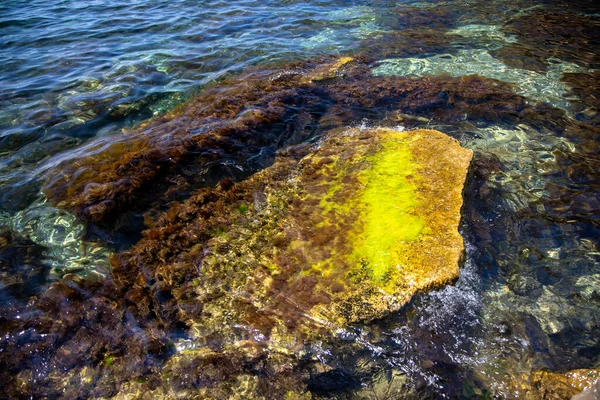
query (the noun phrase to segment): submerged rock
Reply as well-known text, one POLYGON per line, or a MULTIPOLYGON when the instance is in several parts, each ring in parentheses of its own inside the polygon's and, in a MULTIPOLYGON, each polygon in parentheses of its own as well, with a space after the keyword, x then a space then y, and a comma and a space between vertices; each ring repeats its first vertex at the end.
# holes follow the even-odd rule
POLYGON ((289 321, 306 319, 336 325, 377 318, 401 307, 416 293, 452 282, 458 275, 458 263, 463 251, 463 241, 457 230, 462 202, 461 192, 472 152, 461 147, 457 141, 437 131, 422 130, 403 132, 386 129, 367 130, 350 129, 331 132, 319 149, 298 160, 290 156, 281 156, 273 166, 238 184, 221 184, 217 189, 204 189, 187 201, 170 207, 132 250, 119 256, 114 272, 125 281, 134 282, 131 294, 150 291, 152 306, 137 304, 139 311, 146 315, 152 307, 168 326, 171 317, 196 325, 206 325, 203 308, 219 303, 220 310, 237 309, 233 303, 244 299, 255 312, 280 315, 289 321))
POLYGON ((422 118, 447 123, 467 120, 483 125, 499 119, 517 122, 530 107, 523 97, 515 94, 512 85, 479 76, 454 77, 448 76, 404 76, 382 77, 373 75, 369 59, 362 57, 344 57, 290 64, 282 68, 256 70, 226 79, 217 87, 207 88, 196 98, 172 112, 116 137, 99 138, 87 144, 57 165, 47 165, 43 190, 53 205, 73 210, 84 220, 113 229, 124 212, 142 213, 152 210, 164 210, 164 204, 188 198, 199 187, 213 186, 224 177, 241 180, 271 164, 277 149, 307 141, 333 128, 339 128, 367 118, 393 126, 399 124, 395 118, 386 119, 388 114, 417 115, 416 120, 403 119, 407 128, 418 126, 422 118))
POLYGON ((552 13, 536 11, 528 15, 522 15, 512 19, 504 26, 503 30, 506 34, 515 36, 520 40, 518 44, 513 43, 492 53, 508 65, 518 68, 523 68, 538 72, 545 71, 549 65, 558 59, 575 63, 584 67, 597 68, 600 64, 600 60, 597 53, 589 50, 597 47, 600 43, 600 23, 596 17, 569 12, 561 13, 552 13))
POLYGON ((43 254, 45 249, 27 238, 17 234, 4 227, 0 227, 0 300, 5 302, 12 297, 28 297, 35 293, 40 287, 46 283, 49 267, 42 260, 43 254))
POLYGON ((574 110, 577 119, 593 125, 597 127, 600 123, 600 71, 588 73, 564 73, 561 80, 571 87, 571 94, 578 97, 580 101, 572 101, 574 110))
POLYGON ((520 398, 529 400, 578 399, 595 399, 592 392, 592 397, 585 397, 586 391, 588 396, 594 389, 594 385, 600 378, 600 370, 596 369, 578 369, 562 373, 543 371, 539 371, 532 373, 528 379, 511 388, 514 398, 520 398))
MULTIPOLYGON (((194 370, 208 362, 204 356, 239 360, 234 365, 218 362, 228 371, 217 371, 228 380, 250 372, 238 365, 252 365, 275 374, 297 370, 300 360, 315 362, 310 347, 339 334, 351 323, 382 317, 406 304, 414 294, 450 283, 457 278, 464 242, 457 231, 462 201, 461 193, 472 152, 461 147, 457 141, 437 131, 423 130, 404 132, 387 129, 331 131, 315 152, 305 144, 280 153, 274 165, 239 183, 225 180, 215 189, 203 188, 185 202, 172 205, 169 210, 148 223, 152 225, 138 244, 115 259, 115 281, 125 290, 129 308, 141 319, 157 317, 166 328, 182 324, 189 328, 190 340, 181 346, 184 353, 169 362, 169 370, 194 370)), ((205 386, 203 380, 181 383, 186 390, 205 386)), ((289 374, 300 388, 301 374, 289 374)), ((206 377, 222 387, 221 379, 206 377)))

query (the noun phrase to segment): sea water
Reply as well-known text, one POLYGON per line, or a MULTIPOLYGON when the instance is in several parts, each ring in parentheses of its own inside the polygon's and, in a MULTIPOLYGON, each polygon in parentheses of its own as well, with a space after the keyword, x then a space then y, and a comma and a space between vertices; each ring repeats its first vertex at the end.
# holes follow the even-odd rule
MULTIPOLYGON (((512 23, 522 16, 546 14, 549 33, 556 33, 551 23, 555 15, 567 15, 574 21, 599 23, 599 11, 593 2, 531 1, 292 1, 54 1, 5 1, 0 6, 0 225, 44 247, 40 261, 50 265, 49 281, 70 274, 108 273, 110 253, 129 246, 113 238, 89 240, 88 227, 70 211, 50 204, 41 191, 45 172, 101 136, 108 139, 147 120, 159 117, 225 78, 247 70, 325 56, 353 56, 368 54, 373 76, 479 75, 510 83, 531 104, 544 104, 564 114, 549 114, 544 128, 499 120, 486 124, 442 124, 433 119, 421 119, 421 126, 439 129, 456 137, 479 158, 497 166, 485 174, 474 173, 466 187, 461 231, 467 242, 466 260, 457 284, 417 297, 407 308, 376 323, 356 326, 339 334, 360 343, 365 352, 379 367, 379 375, 340 361, 344 350, 321 348, 309 350, 356 385, 326 385, 314 378, 307 387, 317 396, 369 398, 390 387, 401 388, 400 397, 520 397, 522 375, 541 369, 562 372, 570 369, 597 367, 600 357, 598 300, 600 296, 600 184, 597 173, 599 147, 564 133, 560 119, 578 121, 597 130, 597 108, 575 93, 563 78, 565 73, 593 74, 599 70, 597 33, 574 28, 570 51, 558 45, 552 54, 536 54, 536 46, 512 23)), ((379 121, 348 121, 348 125, 378 126, 379 121)), ((195 346, 184 339, 176 347, 195 346)))

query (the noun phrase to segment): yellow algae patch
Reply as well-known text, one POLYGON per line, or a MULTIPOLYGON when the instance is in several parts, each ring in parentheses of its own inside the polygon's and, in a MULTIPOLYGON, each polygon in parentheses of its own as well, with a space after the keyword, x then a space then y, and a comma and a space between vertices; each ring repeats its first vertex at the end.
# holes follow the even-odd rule
POLYGON ((440 132, 429 130, 402 132, 381 128, 364 131, 353 129, 331 133, 320 150, 301 161, 304 168, 298 186, 310 194, 304 197, 303 209, 291 210, 291 219, 309 216, 313 223, 310 228, 306 221, 298 221, 295 226, 304 224, 305 240, 301 242, 307 265, 318 281, 312 292, 326 293, 327 305, 317 304, 312 309, 313 316, 342 323, 377 318, 403 306, 414 294, 450 283, 458 277, 460 259, 464 250, 463 241, 458 231, 462 201, 462 191, 472 152, 461 147, 457 141, 440 132), (313 206, 315 198, 319 205, 310 213, 307 209, 313 206))
POLYGON ((334 72, 338 70, 341 67, 350 62, 354 60, 354 58, 352 57, 341 57, 329 70, 330 72, 334 72))
POLYGON ((394 269, 399 263, 397 248, 400 243, 416 239, 424 228, 424 221, 422 217, 411 213, 417 203, 415 190, 414 175, 419 167, 412 161, 412 156, 405 139, 399 137, 394 139, 389 139, 381 144, 381 150, 369 158, 372 167, 362 172, 359 178, 365 185, 365 189, 359 194, 358 205, 363 208, 361 233, 355 238, 354 243, 353 261, 366 263, 372 278, 375 282, 385 281, 390 271, 394 269))
POLYGON ((330 63, 326 63, 316 68, 307 75, 301 80, 305 83, 327 79, 335 78, 340 72, 343 66, 355 60, 353 57, 345 57, 341 57, 334 62, 330 63))

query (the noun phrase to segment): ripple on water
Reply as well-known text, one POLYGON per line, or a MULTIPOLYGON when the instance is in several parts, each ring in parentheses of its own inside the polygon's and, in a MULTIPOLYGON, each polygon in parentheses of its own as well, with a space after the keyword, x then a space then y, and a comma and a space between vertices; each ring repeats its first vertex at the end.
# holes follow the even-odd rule
POLYGON ((570 109, 570 104, 565 98, 569 90, 568 86, 560 81, 562 73, 583 72, 588 72, 588 70, 571 63, 558 61, 550 66, 548 72, 544 74, 510 67, 502 63, 490 55, 487 51, 479 49, 464 49, 455 54, 448 54, 436 55, 425 58, 403 58, 382 60, 372 72, 376 75, 430 75, 449 74, 453 76, 476 74, 516 84, 519 93, 531 99, 546 102, 558 108, 570 109))
MULTIPOLYGON (((50 207, 39 193, 38 164, 56 165, 63 157, 95 148, 85 146, 88 138, 99 135, 107 141, 126 126, 169 111, 209 83, 253 65, 360 49, 362 39, 376 38, 363 46, 392 39, 396 48, 376 64, 374 75, 479 75, 514 83, 531 104, 538 100, 569 111, 579 96, 578 120, 593 124, 597 119, 595 84, 597 49, 573 50, 560 21, 588 21, 582 37, 597 40, 592 21, 600 14, 576 15, 571 11, 597 9, 593 2, 550 1, 543 5, 521 1, 431 2, 347 6, 338 2, 208 1, 200 9, 195 2, 30 2, 5 2, 0 5, 0 145, 0 181, 2 185, 0 223, 45 247, 43 259, 53 267, 55 276, 108 266, 108 248, 82 241, 85 228, 72 214, 50 207), (531 15, 538 35, 527 37, 531 15), (547 6, 556 12, 569 11, 567 16, 544 14, 547 6), (573 92, 560 79, 563 73, 573 92), (542 51, 524 57, 538 46, 542 51)), ((371 398, 390 393, 390 387, 405 396, 430 393, 432 397, 522 397, 532 371, 543 369, 558 370, 598 365, 599 276, 597 145, 593 128, 579 125, 554 109, 537 107, 536 120, 523 117, 514 125, 497 121, 475 128, 467 118, 439 128, 459 138, 477 154, 472 185, 468 190, 463 234, 469 238, 467 261, 456 285, 418 297, 408 309, 378 324, 342 329, 331 343, 320 343, 300 354, 337 370, 328 377, 342 381, 353 367, 362 381, 347 379, 356 395, 371 398)), ((33 382, 46 376, 53 366, 42 360, 34 369, 33 382)), ((174 344, 179 353, 197 349, 199 344, 184 338, 174 344)), ((261 337, 239 325, 239 335, 260 343, 261 337)), ((11 336, 30 335, 38 340, 33 331, 20 331, 11 336)), ((416 124, 435 124, 418 115, 416 124)), ((397 114, 406 121, 411 115, 397 114)))
POLYGON ((71 272, 76 272, 84 275, 93 270, 110 268, 109 260, 110 250, 104 246, 83 241, 85 225, 72 214, 58 209, 49 205, 45 199, 38 199, 26 209, 14 213, 0 212, 0 226, 6 226, 11 230, 29 238, 39 245, 44 247, 45 262, 54 269, 52 273, 55 278, 71 272))

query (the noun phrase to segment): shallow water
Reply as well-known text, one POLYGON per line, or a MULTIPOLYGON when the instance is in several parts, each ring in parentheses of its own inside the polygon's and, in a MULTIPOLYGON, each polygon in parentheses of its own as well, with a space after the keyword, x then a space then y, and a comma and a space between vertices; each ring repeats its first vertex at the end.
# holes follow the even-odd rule
MULTIPOLYGON (((106 276, 111 252, 129 247, 138 240, 142 222, 138 214, 132 227, 124 216, 120 228, 87 224, 69 210, 52 206, 40 190, 49 174, 60 175, 64 160, 82 159, 149 119, 156 120, 210 88, 226 85, 243 71, 276 68, 322 56, 351 56, 363 59, 374 77, 479 75, 510 83, 531 109, 517 116, 499 111, 457 114, 468 108, 448 100, 452 90, 440 90, 445 109, 428 99, 401 108, 397 117, 389 117, 394 108, 384 102, 349 114, 338 113, 345 126, 433 127, 451 135, 476 152, 466 187, 461 231, 467 243, 466 261, 457 284, 416 297, 405 309, 375 323, 350 327, 334 340, 305 350, 329 368, 327 373, 311 375, 306 382, 313 395, 328 398, 393 398, 520 398, 530 385, 530 373, 542 370, 561 372, 581 368, 598 368, 600 361, 600 224, 600 142, 597 87, 600 64, 600 9, 592 2, 532 1, 360 2, 309 1, 175 2, 54 1, 10 1, 0 5, 0 221, 19 238, 17 256, 7 250, 1 264, 37 273, 22 273, 16 295, 9 288, 14 280, 2 275, 2 300, 7 304, 22 295, 28 297, 64 276, 106 276)), ((208 185, 225 176, 241 179, 270 164, 278 146, 304 140, 317 141, 325 124, 306 124, 304 135, 247 151, 250 160, 224 159, 212 178, 191 185, 208 185)), ((11 320, 20 316, 7 308, 1 314, 3 349, 16 341, 11 320)), ((177 351, 198 345, 183 333, 174 343, 177 351)), ((49 363, 40 374, 42 380, 61 366, 49 363)), ((496 91, 480 95, 494 100, 496 91)))

